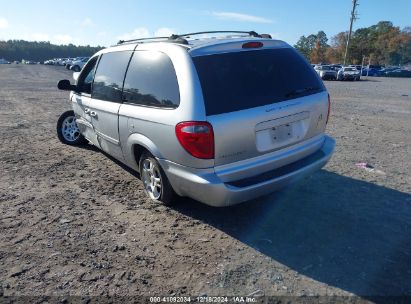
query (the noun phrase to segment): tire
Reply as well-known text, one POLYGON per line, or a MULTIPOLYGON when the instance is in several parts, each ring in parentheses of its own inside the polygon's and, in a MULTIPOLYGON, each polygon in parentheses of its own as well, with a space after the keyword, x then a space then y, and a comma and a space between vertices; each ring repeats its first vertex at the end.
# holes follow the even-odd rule
POLYGON ((79 72, 81 70, 79 66, 77 65, 76 65, 72 67, 72 70, 76 72, 79 72))
POLYGON ((62 114, 59 118, 57 122, 57 134, 60 141, 65 144, 74 146, 77 145, 85 144, 87 141, 81 133, 76 123, 76 118, 73 110, 67 111, 62 114))
POLYGON ((173 189, 169 182, 167 177, 159 164, 155 158, 148 152, 144 152, 141 157, 139 163, 139 167, 140 177, 143 184, 146 195, 152 200, 159 203, 166 205, 170 205, 175 194, 173 189))

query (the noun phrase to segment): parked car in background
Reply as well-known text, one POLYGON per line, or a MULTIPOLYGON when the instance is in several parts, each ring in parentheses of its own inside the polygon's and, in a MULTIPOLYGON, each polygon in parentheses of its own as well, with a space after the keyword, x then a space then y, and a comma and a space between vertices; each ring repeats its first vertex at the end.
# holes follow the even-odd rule
POLYGON ((82 59, 78 60, 72 62, 70 69, 76 72, 79 72, 87 62, 88 61, 90 57, 83 57, 82 59))
POLYGON ((337 78, 337 72, 329 65, 316 65, 314 68, 314 69, 320 77, 321 79, 326 80, 336 80, 337 78))
POLYGON ((342 65, 338 64, 333 64, 329 66, 331 67, 331 68, 337 72, 343 67, 342 65))
POLYGON ((57 60, 59 59, 54 58, 52 59, 51 59, 44 61, 44 64, 47 65, 55 65, 57 60))
POLYGON ((66 69, 71 69, 71 66, 72 68, 74 62, 84 60, 82 59, 88 58, 90 57, 86 57, 82 56, 83 57, 78 57, 72 58, 66 62, 66 66, 65 64, 66 69))
POLYGON ((10 64, 10 62, 3 58, 0 58, 0 64, 10 64))
POLYGON ((380 70, 384 68, 386 66, 382 65, 367 65, 366 68, 371 69, 380 70))
POLYGON ((354 66, 347 66, 349 67, 344 67, 339 70, 338 73, 338 80, 360 80, 360 71, 354 66))
POLYGON ((375 77, 384 76, 384 74, 380 69, 372 68, 366 68, 362 70, 362 76, 370 76, 375 77))
POLYGON ((69 58, 65 61, 64 66, 67 68, 65 69, 70 69, 72 65, 73 62, 80 59, 78 58, 80 57, 77 57, 73 58, 69 58))
POLYGON ((401 67, 397 66, 389 66, 391 67, 387 67, 380 70, 380 71, 383 75, 381 76, 384 76, 389 72, 396 70, 401 70, 401 67))
POLYGON ((129 41, 102 50, 94 55, 79 73, 75 73, 76 84, 72 85, 69 80, 61 80, 58 85, 59 89, 71 91, 69 99, 74 110, 62 113, 57 124, 57 135, 64 144, 80 144, 87 140, 122 162, 139 172, 147 196, 156 202, 170 203, 175 193, 192 198, 213 206, 229 206, 270 193, 318 170, 325 165, 333 153, 335 141, 324 133, 330 110, 330 97, 324 85, 308 63, 294 48, 282 41, 265 38, 254 32, 243 32, 242 36, 192 39, 195 34, 173 35, 166 39, 129 41))
POLYGON ((385 76, 388 77, 403 77, 407 78, 411 77, 411 72, 410 70, 402 69, 397 69, 395 70, 389 71, 385 73, 385 76))
POLYGON ((60 66, 64 66, 64 62, 69 58, 58 58, 55 62, 55 64, 60 66))
POLYGON ((67 58, 63 60, 62 64, 63 66, 67 66, 67 64, 72 62, 74 59, 75 58, 67 58))
POLYGON ((362 65, 350 65, 347 67, 353 67, 357 69, 359 71, 361 71, 363 67, 362 65))

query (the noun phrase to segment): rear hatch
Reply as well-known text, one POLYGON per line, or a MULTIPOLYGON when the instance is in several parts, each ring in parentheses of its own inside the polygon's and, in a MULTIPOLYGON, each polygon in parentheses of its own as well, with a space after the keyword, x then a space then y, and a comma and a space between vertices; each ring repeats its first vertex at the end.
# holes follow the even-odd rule
POLYGON ((222 165, 259 156, 294 145, 322 133, 325 128, 328 109, 328 95, 322 82, 309 64, 292 47, 270 48, 250 49, 202 55, 193 56, 193 61, 198 73, 203 92, 207 121, 213 125, 215 145, 215 166, 222 165))

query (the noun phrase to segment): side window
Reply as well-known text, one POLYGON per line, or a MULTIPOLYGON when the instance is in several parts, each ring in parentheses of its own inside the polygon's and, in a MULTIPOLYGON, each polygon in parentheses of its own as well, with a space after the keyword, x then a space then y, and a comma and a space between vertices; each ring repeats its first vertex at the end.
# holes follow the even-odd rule
POLYGON ((98 58, 98 56, 97 56, 93 58, 84 66, 84 67, 78 79, 77 83, 78 91, 82 93, 91 94, 91 89, 94 76, 95 69, 98 58))
POLYGON ((131 51, 118 51, 120 52, 115 52, 103 54, 100 60, 95 74, 92 92, 92 98, 97 99, 116 102, 121 102, 121 93, 126 70, 131 55, 131 51))
POLYGON ((169 57, 162 52, 154 51, 135 51, 130 63, 124 83, 123 98, 123 102, 148 106, 171 108, 177 108, 180 102, 179 89, 175 69, 169 57))

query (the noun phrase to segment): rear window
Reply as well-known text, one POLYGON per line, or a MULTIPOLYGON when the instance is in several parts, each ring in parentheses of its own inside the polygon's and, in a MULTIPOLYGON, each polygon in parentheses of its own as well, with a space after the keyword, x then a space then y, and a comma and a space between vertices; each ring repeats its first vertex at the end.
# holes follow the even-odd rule
POLYGON ((281 49, 271 49, 247 51, 193 57, 193 61, 198 73, 202 88, 206 111, 206 115, 213 115, 241 110, 270 104, 316 93, 326 89, 310 65, 292 48, 283 48, 281 49))

